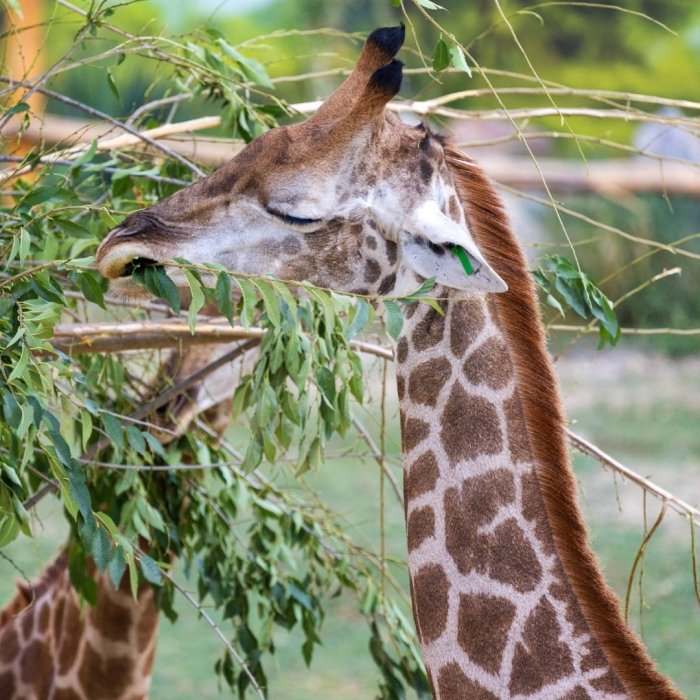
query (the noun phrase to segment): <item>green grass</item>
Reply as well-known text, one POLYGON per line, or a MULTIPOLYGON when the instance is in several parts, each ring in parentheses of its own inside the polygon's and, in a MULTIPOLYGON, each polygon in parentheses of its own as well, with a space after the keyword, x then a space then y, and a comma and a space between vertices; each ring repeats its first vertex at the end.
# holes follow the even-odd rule
MULTIPOLYGON (((627 362, 624 355, 595 355, 594 361, 565 362, 561 369, 570 417, 576 421, 575 428, 600 444, 611 454, 697 506, 700 499, 700 436, 696 407, 700 386, 697 364, 627 362), (606 363, 620 363, 612 369, 606 363)), ((688 524, 671 510, 649 546, 644 562, 643 638, 653 657, 690 700, 700 700, 700 607, 693 594, 688 524)), ((277 658, 268 663, 271 698, 289 700, 373 698, 378 675, 367 651, 368 629, 351 598, 341 597, 329 603, 322 648, 316 651, 311 669, 307 669, 300 654, 301 637, 279 630, 277 658)), ((618 595, 624 599, 630 568, 644 533, 642 492, 633 484, 619 484, 618 493, 612 475, 586 457, 575 458, 575 469, 582 488, 582 507, 606 576, 618 595)), ((152 693, 154 700, 222 697, 212 667, 222 647, 210 628, 184 600, 180 600, 178 624, 162 620, 152 693)), ((330 461, 307 480, 337 512, 343 513, 348 530, 361 541, 379 548, 379 477, 376 463, 339 458, 330 461)), ((51 557, 66 532, 56 505, 46 502, 39 513, 44 529, 36 541, 18 540, 5 553, 31 576, 51 557)), ((386 550, 392 557, 405 558, 403 515, 387 483, 386 494, 386 550)), ((6 561, 0 560, 0 598, 5 599, 11 594, 15 573, 6 561)), ((392 472, 398 475, 398 427, 395 419, 389 439, 392 472)), ((631 610, 632 623, 639 629, 639 588, 634 583, 631 610)), ((649 524, 655 519, 660 504, 650 497, 647 502, 649 524)), ((392 572, 406 587, 406 577, 402 566, 393 566, 392 572)))

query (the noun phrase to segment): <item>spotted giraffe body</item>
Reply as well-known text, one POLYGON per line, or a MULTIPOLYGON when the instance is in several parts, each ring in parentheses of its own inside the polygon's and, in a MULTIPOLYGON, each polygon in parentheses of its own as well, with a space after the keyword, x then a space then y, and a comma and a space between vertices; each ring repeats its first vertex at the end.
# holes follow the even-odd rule
MULTIPOLYGON (((88 573, 96 582, 97 596, 95 606, 81 605, 69 577, 67 555, 62 551, 33 583, 19 583, 16 595, 0 613, 0 700, 143 700, 149 696, 159 619, 152 587, 145 584, 139 587, 137 598, 132 597, 127 576, 116 591, 107 574, 101 574, 91 561, 88 573)), ((160 409, 152 419, 160 429, 153 429, 158 439, 165 445, 186 432, 195 417, 202 416, 216 433, 221 434, 229 423, 231 399, 241 373, 250 369, 250 354, 213 371, 160 409)), ((162 366, 158 378, 172 384, 187 378, 232 350, 238 343, 196 346, 172 353, 162 366)))
POLYGON ((138 598, 134 600, 126 584, 115 590, 107 576, 96 574, 98 601, 95 607, 85 606, 81 608, 69 578, 67 556, 63 552, 40 576, 35 584, 20 584, 17 594, 0 616, 0 697, 13 700, 143 700, 148 697, 158 626, 158 614, 152 588, 146 584, 139 589, 138 598))
POLYGON ((400 88, 402 63, 394 58, 403 39, 403 28, 376 30, 369 38, 352 74, 307 122, 266 132, 216 173, 123 222, 106 237, 96 255, 100 270, 124 290, 133 286, 127 275, 133 260, 162 263, 175 254, 197 262, 217 262, 236 272, 273 275, 356 293, 404 295, 427 278, 435 277, 444 315, 425 305, 411 305, 396 350, 405 474, 409 565, 414 615, 435 697, 439 700, 677 700, 681 697, 657 670, 624 620, 589 546, 566 449, 565 424, 529 269, 491 184, 471 159, 422 127, 408 127, 384 107, 400 88), (468 274, 453 252, 458 245, 470 261, 468 274))

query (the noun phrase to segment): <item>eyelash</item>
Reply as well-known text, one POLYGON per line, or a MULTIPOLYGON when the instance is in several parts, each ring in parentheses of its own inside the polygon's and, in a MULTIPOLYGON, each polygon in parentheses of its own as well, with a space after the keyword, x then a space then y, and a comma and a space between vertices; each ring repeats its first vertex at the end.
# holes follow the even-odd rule
POLYGON ((285 222, 292 225, 305 226, 313 224, 320 223, 323 219, 314 219, 297 217, 285 214, 268 209, 269 213, 285 222))

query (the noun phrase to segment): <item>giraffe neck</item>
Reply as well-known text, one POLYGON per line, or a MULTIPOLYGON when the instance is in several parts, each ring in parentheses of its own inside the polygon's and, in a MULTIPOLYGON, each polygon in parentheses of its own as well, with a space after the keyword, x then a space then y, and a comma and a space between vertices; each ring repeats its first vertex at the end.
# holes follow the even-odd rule
POLYGON ((38 581, 30 585, 21 584, 15 597, 0 615, 0 698, 22 697, 31 700, 88 700, 99 697, 141 699, 148 697, 158 625, 158 614, 151 586, 142 586, 135 601, 126 589, 115 590, 105 574, 93 573, 97 586, 97 602, 94 608, 87 606, 81 610, 69 577, 67 557, 64 553, 45 569, 38 581))
POLYGON ((545 513, 518 396, 517 384, 505 338, 484 298, 446 302, 444 317, 427 306, 415 309, 397 346, 397 377, 401 402, 409 560, 417 625, 437 698, 568 697, 628 697, 616 673, 591 635, 561 565, 545 513))

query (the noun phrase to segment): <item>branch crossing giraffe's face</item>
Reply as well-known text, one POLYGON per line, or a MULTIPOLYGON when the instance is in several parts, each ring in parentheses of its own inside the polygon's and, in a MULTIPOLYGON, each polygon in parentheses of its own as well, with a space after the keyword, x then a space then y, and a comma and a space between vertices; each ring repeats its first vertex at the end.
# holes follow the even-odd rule
POLYGON ((452 205, 454 193, 440 140, 421 127, 408 127, 384 108, 400 88, 403 64, 393 58, 404 39, 403 27, 376 30, 369 38, 352 74, 307 122, 274 129, 257 138, 217 172, 153 206, 133 214, 107 236, 97 252, 99 270, 125 292, 132 283, 128 276, 134 264, 155 264, 179 256, 194 262, 213 262, 239 273, 274 276, 288 280, 307 280, 319 286, 363 294, 400 294, 419 277, 435 277, 439 284, 481 292, 505 291, 505 283, 488 265, 469 232, 460 207, 452 205), (466 252, 466 262, 449 253, 455 245, 466 252))

